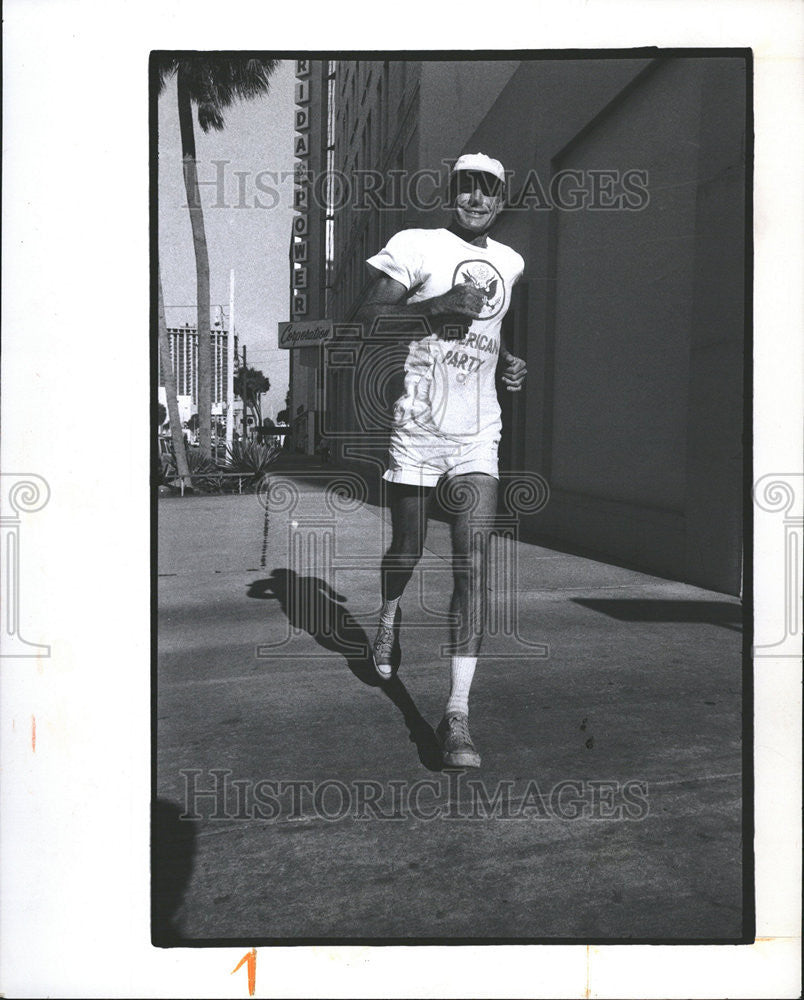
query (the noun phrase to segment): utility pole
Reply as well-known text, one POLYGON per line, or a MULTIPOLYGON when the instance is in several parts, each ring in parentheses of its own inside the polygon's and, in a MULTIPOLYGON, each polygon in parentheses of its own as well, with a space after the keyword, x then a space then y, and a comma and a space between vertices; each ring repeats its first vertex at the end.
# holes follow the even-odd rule
POLYGON ((243 346, 243 362, 241 372, 241 395, 243 402, 242 424, 243 430, 243 437, 244 445, 247 440, 247 397, 248 393, 247 376, 247 349, 245 343, 243 346))
POLYGON ((234 294, 235 276, 234 269, 230 269, 229 302, 229 330, 227 340, 227 377, 225 390, 226 408, 225 440, 227 449, 231 449, 233 441, 234 421, 234 366, 235 362, 234 343, 235 338, 234 321, 234 294))

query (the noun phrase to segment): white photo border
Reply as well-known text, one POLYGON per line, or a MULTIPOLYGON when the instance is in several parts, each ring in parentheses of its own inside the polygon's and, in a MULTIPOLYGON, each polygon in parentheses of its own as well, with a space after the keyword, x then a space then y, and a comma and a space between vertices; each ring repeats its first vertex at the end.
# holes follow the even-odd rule
MULTIPOLYGON (((157 949, 150 945, 149 831, 150 779, 150 555, 148 429, 142 401, 149 399, 149 328, 148 57, 153 49, 252 48, 258 38, 272 51, 344 49, 750 47, 754 54, 755 142, 754 253, 754 478, 801 474, 802 112, 802 7, 782 0, 568 2, 497 11, 474 1, 442 10, 426 3, 407 4, 403 16, 375 5, 306 3, 303 9, 238 2, 146 3, 10 0, 5 4, 3 162, 3 470, 44 476, 51 496, 26 538, 22 571, 25 634, 51 646, 50 655, 3 661, 0 682, 2 885, 0 904, 1 992, 13 996, 168 997, 246 997, 245 968, 231 975, 245 949, 157 949), (113 430, 87 418, 113 398, 118 417, 113 430)), ((321 997, 792 997, 800 994, 800 665, 796 659, 768 657, 755 664, 757 943, 749 946, 536 946, 258 948, 256 996, 321 997)), ((781 570, 766 521, 755 515, 756 633, 772 634, 780 610, 768 597, 781 570)))

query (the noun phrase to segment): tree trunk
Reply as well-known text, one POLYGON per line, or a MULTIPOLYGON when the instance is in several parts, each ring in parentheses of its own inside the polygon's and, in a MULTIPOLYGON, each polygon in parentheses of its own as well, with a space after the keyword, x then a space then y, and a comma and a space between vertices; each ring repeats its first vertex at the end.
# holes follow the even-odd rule
POLYGON ((211 341, 209 260, 202 205, 198 186, 196 152, 190 94, 180 67, 177 76, 178 111, 181 137, 184 180, 191 225, 196 267, 197 293, 198 375, 198 407, 200 452, 208 459, 211 455, 212 353, 211 341))
POLYGON ((253 415, 255 422, 255 427, 259 428, 261 425, 261 415, 258 397, 249 393, 247 405, 253 415))
MULTIPOLYGON (((178 477, 189 476, 189 471, 181 422, 178 408, 176 378, 172 365, 164 308, 161 275, 161 270, 158 274, 158 341, 166 394, 166 399, 171 431, 171 435, 178 477)), ((191 485, 191 480, 187 479, 185 485, 191 485)))

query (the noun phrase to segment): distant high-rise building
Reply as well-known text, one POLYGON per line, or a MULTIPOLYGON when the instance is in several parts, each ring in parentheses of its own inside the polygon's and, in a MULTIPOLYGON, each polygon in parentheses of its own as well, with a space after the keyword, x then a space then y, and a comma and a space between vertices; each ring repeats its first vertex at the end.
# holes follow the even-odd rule
MULTIPOLYGON (((184 325, 168 328, 171 360, 177 384, 177 395, 190 397, 195 406, 198 402, 198 333, 194 326, 184 325)), ((227 371, 228 373, 227 352, 228 331, 215 326, 211 333, 212 357, 212 405, 225 403, 227 371)), ((163 370, 160 357, 159 364, 159 385, 164 386, 163 370)), ((237 337, 235 337, 235 349, 237 349, 237 337)))

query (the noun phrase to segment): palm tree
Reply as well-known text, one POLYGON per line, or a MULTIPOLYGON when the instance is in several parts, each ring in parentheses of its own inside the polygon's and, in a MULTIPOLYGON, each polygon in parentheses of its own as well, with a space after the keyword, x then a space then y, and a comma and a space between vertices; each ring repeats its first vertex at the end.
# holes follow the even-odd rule
POLYGON ((270 380, 262 371, 251 367, 243 367, 234 377, 234 392, 244 400, 244 406, 252 408, 257 428, 263 425, 261 410, 261 397, 270 390, 270 380))
POLYGON ((173 450, 176 461, 177 474, 183 483, 191 486, 191 481, 183 478, 189 476, 189 471, 180 417, 178 407, 176 379, 172 364, 164 308, 161 275, 159 271, 158 276, 158 337, 160 356, 165 387, 173 450))
POLYGON ((224 129, 223 111, 239 100, 246 100, 269 93, 271 76, 279 65, 279 60, 192 54, 175 57, 159 54, 157 58, 158 93, 162 93, 168 79, 175 74, 177 78, 177 92, 184 179, 190 217, 196 265, 197 326, 198 334, 198 405, 200 450, 207 458, 211 454, 212 353, 211 349, 209 260, 202 207, 198 185, 196 153, 192 106, 196 104, 198 123, 204 133, 224 129))

